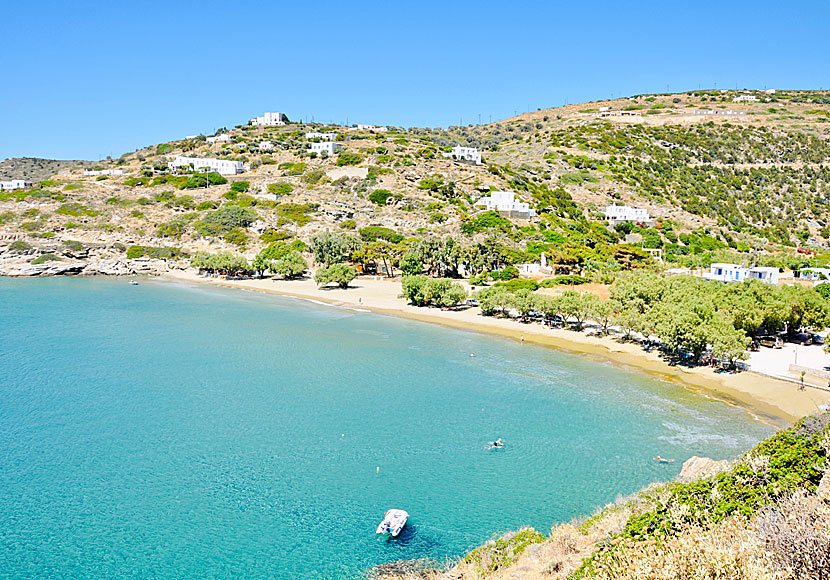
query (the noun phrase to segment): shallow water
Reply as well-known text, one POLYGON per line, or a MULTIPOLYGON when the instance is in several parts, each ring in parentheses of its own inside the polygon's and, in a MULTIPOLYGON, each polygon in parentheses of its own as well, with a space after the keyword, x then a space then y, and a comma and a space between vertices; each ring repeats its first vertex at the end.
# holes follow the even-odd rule
POLYGON ((542 530, 653 482, 673 477, 688 456, 733 457, 773 431, 741 411, 642 374, 547 349, 420 323, 240 291, 147 281, 132 287, 124 280, 76 279, 0 280, 0 554, 0 578, 353 578, 378 563, 405 558, 458 556, 499 532, 530 524, 542 530), (373 532, 387 508, 405 508, 413 517, 399 540, 385 542, 373 532), (486 441, 503 436, 506 449, 487 452, 486 441), (678 461, 661 466, 650 459, 658 454, 678 461))

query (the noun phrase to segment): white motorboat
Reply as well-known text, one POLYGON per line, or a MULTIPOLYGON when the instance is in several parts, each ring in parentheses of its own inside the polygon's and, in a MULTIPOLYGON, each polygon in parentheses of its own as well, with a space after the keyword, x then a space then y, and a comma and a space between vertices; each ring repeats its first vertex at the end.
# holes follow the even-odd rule
POLYGON ((376 533, 379 534, 391 534, 392 537, 397 537, 406 524, 409 515, 406 511, 398 509, 391 509, 385 512, 385 517, 378 527, 376 533))
POLYGON ((130 280, 129 284, 132 285, 136 285, 140 284, 138 282, 134 280, 130 280))

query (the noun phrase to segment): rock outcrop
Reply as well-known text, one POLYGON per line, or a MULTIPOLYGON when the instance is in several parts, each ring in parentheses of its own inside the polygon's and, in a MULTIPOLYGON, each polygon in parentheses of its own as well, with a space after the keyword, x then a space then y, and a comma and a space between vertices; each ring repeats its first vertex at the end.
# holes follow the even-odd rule
POLYGON ((706 457, 693 456, 684 462, 680 473, 677 480, 686 482, 715 475, 729 468, 730 462, 727 460, 716 461, 710 458, 706 457))

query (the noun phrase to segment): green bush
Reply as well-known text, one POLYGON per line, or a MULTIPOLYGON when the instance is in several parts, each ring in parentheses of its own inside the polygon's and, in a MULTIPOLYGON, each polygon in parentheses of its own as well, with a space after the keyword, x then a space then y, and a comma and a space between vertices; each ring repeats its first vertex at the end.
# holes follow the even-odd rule
POLYGON ((70 240, 65 240, 63 243, 67 250, 74 252, 79 252, 83 250, 83 245, 80 241, 70 240))
POLYGON ((172 260, 189 257, 188 253, 179 248, 144 246, 133 245, 128 248, 126 256, 129 259, 134 259, 146 256, 151 258, 172 260))
POLYGON ((290 183, 284 182, 276 182, 268 185, 267 191, 272 194, 283 196, 288 195, 293 191, 293 187, 290 183))
POLYGON ((22 240, 16 240, 9 245, 9 250, 13 252, 26 252, 32 249, 32 245, 22 240))
POLYGON ((390 191, 385 189, 375 189, 369 196, 369 200, 377 205, 382 206, 387 205, 389 199, 394 197, 390 191))
POLYGON ((311 218, 308 214, 313 212, 317 208, 317 204, 305 204, 285 203, 277 206, 277 212, 280 217, 288 221, 291 221, 299 226, 303 226, 310 222, 311 218))
POLYGON ((498 282, 492 286, 497 287, 502 287, 511 292, 515 292, 522 289, 530 290, 532 292, 537 290, 540 286, 535 280, 515 278, 505 282, 498 282))
POLYGON ((235 228, 248 228, 258 217, 255 210, 248 208, 242 208, 230 206, 226 206, 207 213, 204 218, 195 224, 197 232, 203 236, 215 236, 222 235, 235 228))
POLYGON ((363 157, 357 152, 344 151, 339 154, 337 161, 337 166, 344 166, 357 165, 363 161, 363 157))
POLYGON ((44 253, 35 259, 30 263, 35 264, 41 264, 50 261, 59 261, 62 259, 53 253, 44 253))
POLYGON ((352 230, 356 228, 356 224, 355 220, 351 219, 347 219, 340 222, 339 227, 342 229, 352 229, 352 230))
POLYGON ((63 203, 56 211, 57 214, 77 217, 84 216, 93 217, 97 216, 101 213, 78 203, 63 203))
POLYGON ((540 283, 541 287, 547 288, 562 285, 579 285, 589 283, 590 279, 577 275, 564 275, 553 278, 545 279, 540 283))
POLYGON ((357 277, 357 269, 353 266, 340 263, 336 263, 329 266, 319 268, 315 274, 314 279, 318 286, 324 286, 330 283, 335 283, 342 289, 348 288, 350 282, 357 277))
POLYGON ((290 233, 282 230, 277 230, 273 228, 268 228, 264 230, 260 236, 260 241, 267 244, 288 239, 292 237, 290 233))
POLYGON ((236 181, 231 186, 230 191, 234 192, 239 193, 247 192, 250 187, 250 182, 246 181, 236 181))
POLYGON ((453 307, 464 301, 467 297, 467 293, 461 284, 450 279, 442 278, 430 278, 420 275, 402 277, 402 289, 404 297, 416 306, 453 307))
POLYGON ((470 235, 492 229, 508 232, 512 229, 512 222, 494 211, 486 211, 475 218, 467 220, 463 222, 461 228, 464 233, 470 235))
POLYGON ((236 227, 226 232, 223 237, 226 241, 232 244, 242 247, 248 244, 248 236, 246 231, 242 228, 236 227))
POLYGON ((404 239, 402 235, 389 228, 378 226, 369 226, 360 229, 359 231, 361 238, 367 241, 375 241, 379 239, 389 241, 394 243, 398 243, 404 239))

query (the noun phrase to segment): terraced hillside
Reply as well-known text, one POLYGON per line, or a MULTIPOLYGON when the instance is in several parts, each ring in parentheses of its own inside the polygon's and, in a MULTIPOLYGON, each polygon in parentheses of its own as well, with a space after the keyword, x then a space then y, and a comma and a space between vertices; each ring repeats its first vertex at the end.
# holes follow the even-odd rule
MULTIPOLYGON (((64 260, 63 242, 79 243, 99 257, 118 258, 131 246, 174 248, 181 253, 148 252, 160 256, 183 255, 197 251, 234 251, 250 257, 275 240, 304 241, 325 230, 348 232, 376 226, 392 230, 398 245, 428 238, 456 240, 460 247, 497 246, 501 263, 533 261, 544 251, 569 273, 646 264, 652 258, 642 250, 661 248, 667 261, 685 265, 698 264, 730 252, 775 264, 796 258, 796 247, 822 253, 830 241, 830 92, 750 93, 708 91, 672 95, 650 95, 538 111, 488 125, 430 129, 393 127, 377 133, 317 124, 291 124, 281 127, 238 126, 227 131, 229 143, 207 143, 205 136, 160 144, 102 163, 6 161, 0 167, 6 177, 34 179, 33 167, 38 164, 38 187, 0 194, 0 237, 15 260, 36 259, 46 252, 64 260), (167 165, 177 154, 243 161, 248 169, 244 174, 228 177, 172 173, 167 165), (539 213, 530 219, 513 219, 486 212, 473 203, 492 189, 512 190, 539 213), (606 229, 600 211, 611 202, 645 207, 656 220, 655 227, 606 229), (325 158, 308 153, 308 131, 333 131, 345 148, 340 154, 325 158), (479 146, 485 162, 480 166, 456 162, 440 155, 454 145, 479 146), (88 168, 125 170, 124 176, 83 176, 88 168), (758 102, 732 102, 738 96, 756 97, 758 102), (263 141, 272 142, 274 149, 260 149, 263 141)), ((394 261, 406 251, 400 248, 389 255, 394 261)))

